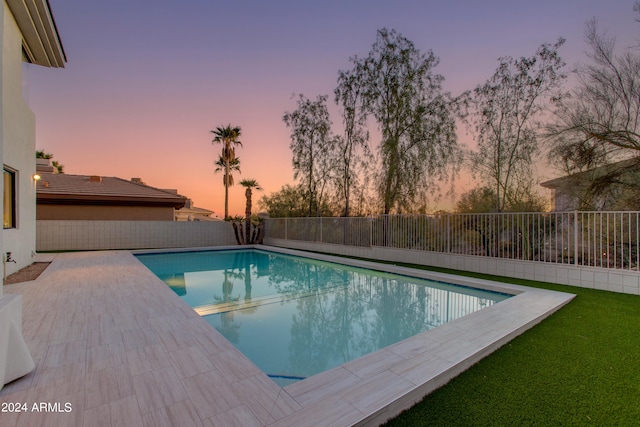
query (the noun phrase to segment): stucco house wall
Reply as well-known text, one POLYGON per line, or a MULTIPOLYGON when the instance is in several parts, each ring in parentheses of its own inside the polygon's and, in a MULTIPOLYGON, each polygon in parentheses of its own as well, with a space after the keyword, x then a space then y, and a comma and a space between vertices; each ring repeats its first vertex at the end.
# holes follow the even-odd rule
MULTIPOLYGON (((6 206, 11 214, 4 217, 0 246, 0 256, 3 262, 3 275, 10 274, 31 263, 35 254, 36 218, 36 191, 33 176, 35 172, 35 118, 23 96, 23 69, 25 60, 32 63, 46 66, 62 67, 65 60, 64 54, 47 0, 4 0, 0 13, 0 160, 3 164, 2 197, 3 216, 6 206), (6 174, 10 187, 5 188, 5 171, 10 171, 6 174), (9 251, 14 262, 7 262, 9 251)), ((4 294, 0 285, 0 390, 6 384, 25 375, 34 369, 35 365, 22 335, 22 302, 21 295, 4 294)))
POLYGON ((22 35, 14 18, 6 3, 3 2, 2 16, 1 87, 0 115, 1 119, 2 159, 3 165, 15 171, 16 183, 16 227, 3 229, 1 255, 5 260, 7 252, 11 252, 14 262, 6 263, 6 274, 10 274, 32 262, 32 255, 35 251, 35 187, 32 177, 35 172, 34 152, 35 148, 35 117, 22 96, 22 35))
MULTIPOLYGON (((35 117, 23 96, 23 85, 26 79, 23 73, 29 63, 49 67, 63 67, 66 59, 54 20, 47 0, 4 0, 0 14, 0 150, 3 167, 11 171, 15 181, 15 193, 13 199, 15 203, 15 223, 3 229, 0 250, 0 256, 4 262, 9 251, 14 262, 5 263, 5 274, 10 274, 31 263, 35 254, 36 216, 36 195, 33 177, 35 170, 34 154, 35 150, 35 117)), ((4 193, 4 179, 1 185, 4 193)))

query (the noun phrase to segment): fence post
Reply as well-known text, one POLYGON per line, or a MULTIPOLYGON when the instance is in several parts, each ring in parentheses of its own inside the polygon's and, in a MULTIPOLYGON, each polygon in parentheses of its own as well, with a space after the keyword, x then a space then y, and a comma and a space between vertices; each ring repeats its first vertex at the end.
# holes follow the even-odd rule
POLYGON ((284 220, 285 229, 284 238, 286 240, 288 240, 287 228, 288 222, 288 218, 285 217, 284 220))
POLYGON ((320 242, 323 243, 323 234, 322 221, 322 217, 318 218, 320 219, 320 242))
POLYGON ((451 251, 451 214, 447 213, 447 251, 445 252, 450 253, 451 251))
POLYGON ((574 265, 578 265, 578 210, 574 211, 574 265))

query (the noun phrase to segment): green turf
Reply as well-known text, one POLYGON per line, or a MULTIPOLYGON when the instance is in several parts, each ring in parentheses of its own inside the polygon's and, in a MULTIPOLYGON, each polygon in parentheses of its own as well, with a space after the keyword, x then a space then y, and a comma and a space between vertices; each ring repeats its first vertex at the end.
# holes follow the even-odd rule
POLYGON ((421 402, 389 422, 388 426, 556 426, 564 425, 625 426, 640 426, 640 297, 603 291, 456 271, 437 269, 439 271, 572 293, 578 295, 573 301, 537 326, 518 337, 462 374, 428 396, 421 402))

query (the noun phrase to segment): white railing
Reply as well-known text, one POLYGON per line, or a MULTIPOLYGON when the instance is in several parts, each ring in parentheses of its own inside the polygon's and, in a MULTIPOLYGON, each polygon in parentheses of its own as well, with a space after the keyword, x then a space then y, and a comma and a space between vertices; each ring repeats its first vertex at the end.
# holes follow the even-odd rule
POLYGON ((362 218, 276 218, 268 220, 266 237, 271 238, 364 247, 385 247, 423 251, 572 265, 640 271, 640 212, 575 212, 409 215, 386 215, 362 218))
POLYGON ((372 244, 371 236, 372 226, 372 218, 352 217, 347 218, 341 217, 326 217, 324 218, 317 217, 313 218, 271 218, 267 220, 267 237, 304 241, 364 247, 370 247, 372 244))

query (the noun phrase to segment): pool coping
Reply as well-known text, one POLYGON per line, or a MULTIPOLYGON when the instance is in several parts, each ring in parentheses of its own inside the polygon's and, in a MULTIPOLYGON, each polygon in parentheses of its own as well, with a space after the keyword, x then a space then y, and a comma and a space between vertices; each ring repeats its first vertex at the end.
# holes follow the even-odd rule
MULTIPOLYGON (((290 255, 296 255, 354 266, 452 283, 515 295, 497 304, 404 340, 365 356, 281 389, 284 394, 282 398, 291 398, 299 406, 289 414, 262 425, 297 426, 378 425, 397 415, 514 338, 542 321, 573 299, 576 295, 491 281, 337 256, 262 245, 129 251, 133 254, 145 253, 182 252, 200 250, 258 249, 290 255)), ((239 359, 245 357, 237 350, 239 359)))
MULTIPOLYGON (((29 412, 0 414, 3 427, 27 425, 90 425, 97 418, 110 425, 251 426, 329 426, 378 425, 395 416, 487 355, 568 303, 575 295, 394 266, 385 264, 382 270, 510 292, 518 295, 494 305, 281 389, 128 251, 94 251, 56 254, 48 267, 36 281, 4 286, 4 294, 22 294, 23 308, 23 335, 36 365, 36 370, 0 389, 0 402, 46 403, 72 406, 71 412, 29 412)), ((369 267, 378 263, 257 245, 259 249, 369 267)), ((251 245, 164 250, 166 252, 255 248, 251 245)))

